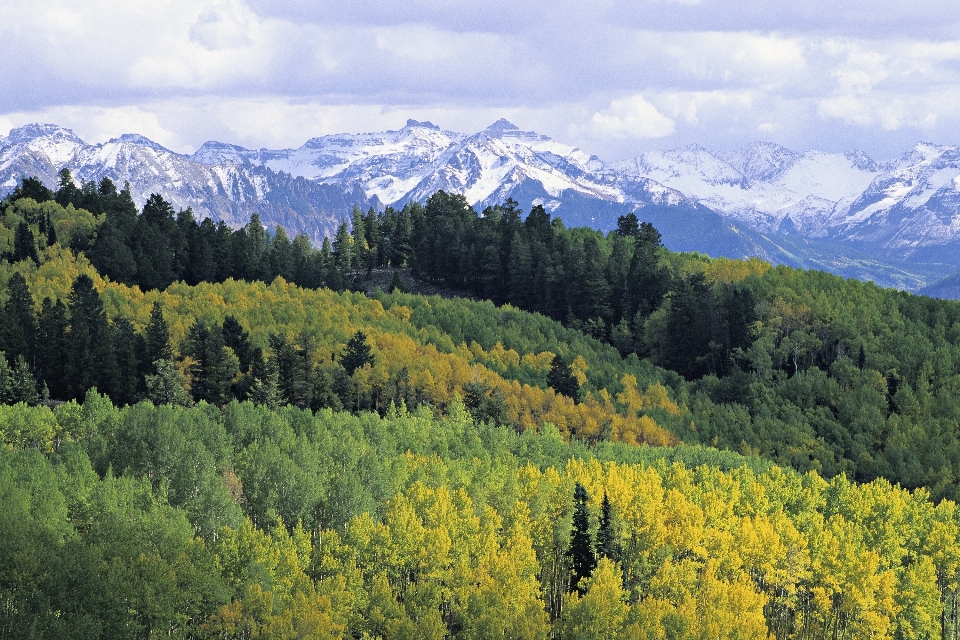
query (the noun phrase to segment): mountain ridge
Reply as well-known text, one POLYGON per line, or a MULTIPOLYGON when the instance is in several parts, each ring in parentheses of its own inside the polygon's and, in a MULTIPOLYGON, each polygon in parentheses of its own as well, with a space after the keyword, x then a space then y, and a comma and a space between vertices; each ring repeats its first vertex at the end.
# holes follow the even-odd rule
POLYGON ((131 194, 139 204, 156 191, 175 205, 238 227, 255 211, 269 227, 280 223, 291 233, 306 232, 315 242, 332 235, 354 205, 379 208, 424 200, 438 190, 461 193, 479 209, 514 197, 526 211, 538 204, 568 222, 610 231, 623 213, 680 219, 679 227, 715 214, 726 222, 707 224, 724 238, 700 234, 699 252, 745 258, 744 251, 757 251, 765 260, 805 267, 809 256, 788 251, 783 247, 831 246, 812 262, 842 273, 832 262, 858 261, 867 254, 886 264, 882 270, 863 274, 881 284, 917 289, 960 268, 960 152, 957 147, 919 142, 892 160, 877 162, 859 149, 838 153, 792 150, 772 142, 756 141, 730 151, 711 151, 699 145, 642 153, 628 160, 608 163, 574 146, 519 127, 503 117, 474 135, 445 130, 433 123, 409 119, 402 128, 382 132, 315 136, 296 149, 253 149, 218 141, 207 141, 191 154, 176 153, 138 133, 122 134, 103 143, 87 144, 70 130, 56 125, 35 123, 16 128, 0 140, 0 193, 11 191, 22 177, 35 174, 48 184, 56 184, 58 169, 68 167, 78 181, 96 181, 106 176, 120 184, 130 182, 131 194), (915 272, 911 278, 888 280, 882 271, 904 267, 915 272))

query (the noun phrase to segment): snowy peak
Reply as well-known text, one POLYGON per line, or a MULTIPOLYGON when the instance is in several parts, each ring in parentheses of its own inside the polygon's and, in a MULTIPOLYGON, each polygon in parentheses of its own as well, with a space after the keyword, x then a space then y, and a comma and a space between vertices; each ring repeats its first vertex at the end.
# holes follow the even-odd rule
POLYGON ((140 134, 130 133, 120 135, 118 138, 113 138, 104 144, 109 145, 114 144, 131 145, 149 148, 155 151, 166 153, 175 153, 159 144, 140 134))
POLYGON ((852 166, 863 171, 875 172, 879 170, 879 164, 876 162, 865 153, 858 150, 851 150, 844 153, 844 156, 850 161, 852 166))
POLYGON ((504 118, 501 118, 486 128, 483 132, 491 137, 496 138, 503 136, 504 133, 515 131, 519 131, 519 127, 518 127, 504 118))
POLYGON ((207 141, 193 154, 189 157, 195 162, 208 165, 214 165, 224 162, 232 162, 235 164, 247 164, 251 156, 255 157, 256 153, 240 146, 214 141, 207 141))
POLYGON ((413 119, 408 119, 404 128, 415 128, 420 127, 440 131, 440 127, 428 121, 421 122, 413 119))
POLYGON ((77 144, 84 144, 83 141, 70 130, 54 124, 46 124, 35 123, 12 129, 4 142, 7 144, 18 144, 29 143, 40 138, 46 138, 58 141, 68 141, 77 144))
POLYGON ((749 180, 763 181, 771 180, 788 168, 799 158, 799 154, 777 144, 769 142, 754 142, 734 151, 718 154, 718 157, 724 160, 749 180))

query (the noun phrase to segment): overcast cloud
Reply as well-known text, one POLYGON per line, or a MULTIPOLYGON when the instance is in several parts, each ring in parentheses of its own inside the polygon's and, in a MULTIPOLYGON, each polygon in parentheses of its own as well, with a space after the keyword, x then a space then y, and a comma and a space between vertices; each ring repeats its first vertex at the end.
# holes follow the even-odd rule
POLYGON ((730 0, 673 0, 519 3, 514 0, 320 3, 313 0, 154 0, 148 3, 110 0, 6 0, 0 7, 0 132, 32 121, 58 122, 92 143, 128 132, 139 132, 175 150, 189 153, 208 139, 269 148, 297 146, 316 134, 396 129, 409 118, 432 121, 447 129, 474 132, 502 117, 614 161, 648 150, 697 143, 716 149, 730 149, 755 140, 771 140, 800 151, 813 148, 834 151, 859 147, 879 160, 894 156, 918 140, 957 145, 960 117, 960 12, 947 1, 873 2, 730 0))

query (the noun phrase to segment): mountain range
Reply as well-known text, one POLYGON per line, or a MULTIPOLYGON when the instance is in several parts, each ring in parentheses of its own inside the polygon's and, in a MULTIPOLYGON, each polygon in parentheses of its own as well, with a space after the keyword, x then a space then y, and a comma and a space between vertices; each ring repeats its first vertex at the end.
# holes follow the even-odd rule
POLYGON ((0 195, 12 190, 22 177, 35 175, 54 187, 59 169, 68 167, 77 181, 94 181, 107 176, 119 184, 129 182, 131 194, 140 205, 155 191, 176 205, 237 227, 256 211, 267 226, 281 225, 294 234, 304 230, 315 242, 331 234, 356 203, 364 209, 424 200, 439 189, 460 193, 479 208, 513 197, 526 210, 538 203, 568 224, 608 230, 628 211, 658 227, 668 248, 732 257, 759 256, 777 263, 823 270, 910 290, 921 290, 960 269, 960 148, 920 142, 895 159, 879 163, 858 150, 842 153, 796 152, 770 142, 756 142, 732 151, 716 152, 695 145, 668 151, 649 151, 629 160, 608 163, 573 146, 521 129, 503 119, 472 135, 443 130, 431 123, 410 120, 399 130, 376 133, 327 135, 310 139, 298 149, 253 150, 222 142, 207 142, 191 155, 176 153, 140 135, 129 133, 100 144, 87 144, 67 128, 46 124, 30 124, 0 137, 0 195))

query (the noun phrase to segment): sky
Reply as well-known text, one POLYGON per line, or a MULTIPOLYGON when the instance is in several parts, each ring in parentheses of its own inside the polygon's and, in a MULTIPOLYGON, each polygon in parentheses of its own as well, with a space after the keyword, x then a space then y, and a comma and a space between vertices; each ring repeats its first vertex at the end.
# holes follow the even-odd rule
POLYGON ((87 142, 101 142, 124 133, 140 133, 176 151, 190 153, 209 139, 256 148, 296 148, 315 135, 396 130, 410 118, 432 121, 445 129, 473 134, 503 116, 519 126, 577 146, 610 162, 648 151, 699 144, 709 149, 729 150, 757 140, 773 141, 798 151, 861 149, 877 160, 892 159, 920 140, 941 144, 960 144, 960 14, 954 2, 869 0, 594 0, 590 2, 526 0, 441 1, 203 0, 3 0, 0 17, 0 132, 35 121, 68 126, 87 142))

